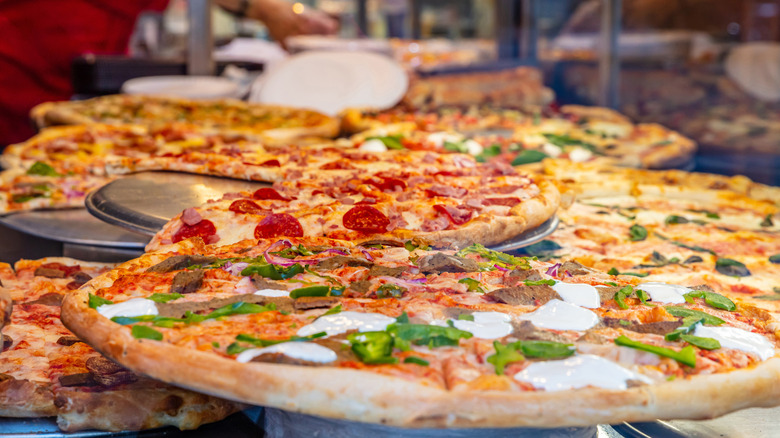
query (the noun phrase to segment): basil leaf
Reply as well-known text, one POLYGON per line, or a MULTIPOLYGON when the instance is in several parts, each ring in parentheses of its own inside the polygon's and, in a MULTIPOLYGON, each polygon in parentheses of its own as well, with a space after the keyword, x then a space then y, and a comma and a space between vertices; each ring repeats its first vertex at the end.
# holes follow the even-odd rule
POLYGON ((588 149, 592 152, 596 150, 596 147, 593 145, 574 138, 566 134, 560 135, 548 133, 541 134, 551 143, 556 146, 562 147, 569 146, 582 146, 588 149))
POLYGON ((776 254, 775 254, 769 257, 769 262, 775 264, 780 264, 780 253, 776 254))
POLYGON ((625 272, 621 272, 616 269, 618 268, 612 267, 607 273, 614 276, 620 275, 624 275, 640 277, 646 277, 650 274, 648 273, 643 273, 625 272))
POLYGON ((645 291, 641 289, 637 289, 636 292, 637 296, 642 304, 653 307, 655 306, 653 304, 649 304, 647 303, 651 298, 649 294, 645 291))
POLYGON ((398 362, 398 358, 392 357, 393 344, 394 344, 392 336, 389 333, 382 331, 353 333, 348 335, 347 339, 351 344, 351 349, 363 363, 372 364, 393 364, 398 362))
POLYGON ((713 315, 711 315, 705 312, 686 308, 678 306, 666 306, 665 309, 668 313, 674 316, 681 317, 695 317, 703 319, 703 324, 713 325, 717 326, 725 323, 724 320, 713 315))
POLYGON ((681 339, 681 335, 691 333, 695 328, 697 324, 703 323, 704 319, 705 318, 701 318, 693 316, 683 318, 683 324, 672 332, 666 334, 663 338, 667 341, 677 341, 681 339))
POLYGON ((530 269, 530 264, 524 257, 516 257, 509 254, 489 249, 479 244, 475 244, 462 249, 455 254, 456 256, 461 257, 472 253, 477 254, 486 259, 495 262, 505 265, 503 267, 509 266, 518 267, 522 269, 530 269))
POLYGON ((463 278, 457 282, 461 284, 466 284, 468 288, 468 291, 472 292, 485 293, 485 290, 481 287, 481 283, 477 280, 470 278, 463 278))
POLYGON ((638 341, 633 340, 623 335, 621 335, 614 340, 615 344, 618 345, 636 349, 653 353, 661 356, 670 358, 680 363, 688 366, 692 368, 696 366, 696 354, 692 347, 687 346, 678 351, 663 347, 646 344, 638 341))
POLYGON ((695 291, 684 294, 686 301, 690 298, 704 298, 706 304, 716 308, 731 311, 735 311, 736 307, 735 303, 726 297, 716 293, 704 291, 695 291))
POLYGON ((312 286, 300 288, 295 289, 290 292, 290 298, 296 299, 302 297, 321 297, 328 296, 331 287, 322 285, 318 285, 316 286, 312 286))
POLYGON ((773 295, 769 295, 757 296, 754 298, 771 301, 775 301, 780 300, 780 287, 774 287, 773 290, 774 294, 773 295))
POLYGON ((263 277, 275 280, 283 280, 291 278, 298 274, 303 273, 305 268, 297 263, 287 268, 270 264, 251 264, 242 270, 240 274, 243 276, 259 275, 263 277))
POLYGON ((696 255, 688 257, 684 262, 683 260, 683 264, 687 264, 698 263, 703 262, 703 259, 699 256, 694 256, 696 255))
POLYGON ((471 314, 461 314, 456 318, 459 320, 474 321, 474 316, 471 314))
POLYGON ((378 298, 401 298, 407 290, 406 288, 393 284, 389 283, 385 283, 377 289, 376 294, 378 298))
POLYGON ((772 218, 772 214, 767 214, 759 225, 761 226, 759 227, 772 227, 774 224, 772 218))
POLYGON ((682 216, 676 215, 670 215, 665 218, 665 221, 664 221, 666 225, 679 224, 685 224, 690 222, 688 219, 682 216))
POLYGON ((422 366, 429 366, 429 362, 421 358, 410 356, 405 358, 403 362, 405 363, 409 363, 416 364, 422 366))
POLYGON ((641 225, 635 224, 629 228, 629 241, 642 241, 646 239, 648 235, 647 229, 641 225))
POLYGON ((50 165, 46 163, 40 161, 36 161, 26 172, 27 175, 35 175, 55 177, 64 176, 59 173, 50 165))
POLYGON ((89 307, 95 309, 100 306, 103 305, 109 304, 113 304, 113 301, 89 293, 88 303, 89 307))
POLYGON ((705 252, 709 253, 713 255, 718 255, 715 251, 699 246, 695 245, 689 245, 675 240, 671 240, 667 237, 664 236, 656 232, 655 235, 662 240, 668 241, 670 243, 676 246, 688 249, 693 251, 700 252, 705 252))
POLYGON ((716 219, 720 219, 720 215, 716 213, 708 210, 698 209, 688 209, 687 211, 695 213, 705 214, 707 218, 716 219))
POLYGON ((525 279, 524 284, 528 286, 533 286, 546 285, 551 286, 556 284, 556 281, 551 279, 543 279, 541 280, 535 280, 537 281, 530 280, 526 280, 525 279))
POLYGON ((481 162, 486 162, 488 158, 490 158, 501 154, 502 150, 500 144, 493 144, 488 147, 483 149, 483 152, 475 156, 476 161, 481 162))
POLYGON ((327 332, 319 332, 317 333, 303 337, 295 336, 285 339, 272 340, 256 338, 247 334, 240 334, 235 337, 237 342, 230 345, 227 351, 228 354, 236 354, 249 348, 239 346, 238 342, 243 342, 251 344, 258 347, 265 347, 282 343, 291 342, 304 342, 327 336, 327 332))
POLYGON ((518 351, 519 347, 514 343, 503 345, 498 341, 494 341, 494 346, 496 353, 487 357, 486 362, 493 364, 495 371, 497 375, 503 375, 506 365, 513 362, 523 361, 526 358, 518 351))
POLYGON ((219 308, 205 315, 197 315, 204 319, 214 319, 227 316, 243 314, 253 314, 276 310, 275 304, 271 303, 266 306, 262 306, 258 304, 242 302, 230 304, 219 308))
POLYGON ((338 305, 330 309, 318 317, 318 318, 329 315, 337 314, 341 312, 342 312, 342 304, 338 304, 338 305))
POLYGON ((521 350, 527 357, 549 359, 568 357, 574 354, 576 350, 573 345, 550 341, 543 341, 525 340, 523 341, 519 341, 521 350))
POLYGON ((444 149, 452 152, 461 153, 468 153, 468 148, 464 145, 465 140, 458 142, 452 142, 446 141, 442 144, 444 149))
POLYGON ((119 316, 111 318, 111 322, 112 321, 121 325, 127 325, 134 324, 138 322, 153 322, 157 316, 155 315, 140 315, 142 316, 129 317, 119 316))
POLYGON ((407 313, 405 312, 407 311, 403 311, 403 312, 400 316, 396 318, 396 322, 405 324, 409 323, 409 318, 407 313))
POLYGON ((536 150, 529 149, 525 149, 516 156, 511 163, 512 166, 517 166, 521 165, 534 163, 542 161, 544 159, 550 157, 546 153, 536 150))
POLYGON ((721 345, 719 341, 715 339, 706 337, 700 337, 692 335, 686 334, 681 334, 681 339, 686 342, 702 349, 709 350, 713 350, 721 348, 721 345))
POLYGON ((376 136, 368 137, 364 140, 366 141, 374 139, 381 141, 388 149, 397 149, 395 150, 406 149, 401 142, 402 136, 400 135, 392 135, 390 136, 376 136))
POLYGON ((140 325, 136 325, 131 328, 131 333, 134 338, 139 339, 150 339, 159 341, 163 341, 163 334, 156 330, 147 326, 140 325))
POLYGON ((166 303, 183 297, 184 295, 177 293, 155 293, 150 296, 146 298, 158 303, 166 303))
POLYGON ((744 264, 738 261, 732 259, 724 258, 718 258, 716 261, 715 268, 718 272, 724 275, 738 277, 744 277, 753 275, 751 273, 744 264))
POLYGON ((416 345, 426 345, 432 348, 443 346, 457 346, 461 338, 467 339, 473 336, 470 332, 457 329, 453 327, 445 327, 422 324, 408 324, 396 323, 389 326, 386 331, 402 341, 399 348, 403 347, 405 343, 413 343, 416 345))

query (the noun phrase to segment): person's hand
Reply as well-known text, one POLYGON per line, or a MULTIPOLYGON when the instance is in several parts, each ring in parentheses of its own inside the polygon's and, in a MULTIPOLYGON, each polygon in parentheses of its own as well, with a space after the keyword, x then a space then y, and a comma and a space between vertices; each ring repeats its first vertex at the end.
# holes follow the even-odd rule
POLYGON ((252 3, 248 16, 260 19, 267 26, 270 36, 284 46, 286 38, 297 35, 316 34, 326 35, 338 32, 338 22, 334 19, 321 11, 303 7, 298 3, 295 10, 292 4, 284 0, 259 0, 252 3), (301 9, 297 10, 298 5, 301 9))

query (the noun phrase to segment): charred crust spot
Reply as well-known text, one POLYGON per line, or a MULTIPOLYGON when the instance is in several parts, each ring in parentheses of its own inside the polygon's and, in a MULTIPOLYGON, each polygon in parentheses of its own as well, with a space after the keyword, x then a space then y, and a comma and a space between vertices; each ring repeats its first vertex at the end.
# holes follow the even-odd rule
POLYGON ((178 414, 179 410, 184 404, 183 398, 177 395, 169 395, 161 401, 155 409, 156 411, 160 411, 170 416, 175 416, 178 414))
POLYGON ((111 374, 116 373, 121 371, 125 371, 125 368, 118 364, 102 356, 96 356, 88 359, 85 364, 87 369, 93 374, 111 374))
MULTIPOLYGON (((13 340, 10 336, 3 334, 1 338, 2 342, 2 347, 0 351, 4 351, 12 346, 13 342, 13 340)), ((0 375, 0 381, 2 381, 2 375, 0 375)))
POLYGON ((88 373, 80 373, 62 376, 58 379, 61 386, 65 387, 82 386, 95 386, 98 384, 93 377, 91 373, 87 372, 88 373))

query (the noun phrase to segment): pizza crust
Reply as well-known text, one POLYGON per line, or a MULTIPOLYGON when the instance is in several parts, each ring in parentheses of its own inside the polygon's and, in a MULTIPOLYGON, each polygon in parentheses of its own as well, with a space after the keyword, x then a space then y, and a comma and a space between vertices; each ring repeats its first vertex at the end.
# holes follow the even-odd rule
POLYGON ((12 309, 12 301, 10 296, 6 290, 2 287, 2 283, 0 281, 0 333, 3 327, 10 322, 11 315, 12 309))

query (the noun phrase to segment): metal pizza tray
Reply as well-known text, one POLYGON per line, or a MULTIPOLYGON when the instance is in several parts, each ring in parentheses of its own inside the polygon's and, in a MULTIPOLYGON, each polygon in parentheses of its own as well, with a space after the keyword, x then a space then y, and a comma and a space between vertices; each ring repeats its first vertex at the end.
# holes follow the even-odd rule
POLYGON ((64 210, 49 210, 22 212, 0 216, 0 223, 12 229, 38 237, 73 244, 106 247, 134 249, 142 249, 149 241, 148 237, 105 223, 92 216, 84 209, 68 209, 64 210))
POLYGON ((220 199, 224 193, 256 190, 261 187, 269 187, 269 183, 229 179, 211 176, 168 172, 141 172, 112 182, 88 195, 85 204, 89 212, 96 217, 110 224, 117 225, 152 237, 172 218, 187 208, 200 205, 211 199, 220 199))
MULTIPOLYGON (((223 194, 231 192, 252 191, 262 187, 269 187, 268 183, 228 179, 218 177, 168 172, 144 172, 114 181, 88 195, 85 204, 89 212, 96 217, 110 224, 116 225, 151 236, 155 234, 172 218, 186 208, 201 205, 211 199, 221 198, 223 194)), ((557 217, 553 216, 541 225, 490 248, 500 251, 508 251, 526 246, 543 239, 555 230, 559 222, 557 217)))

